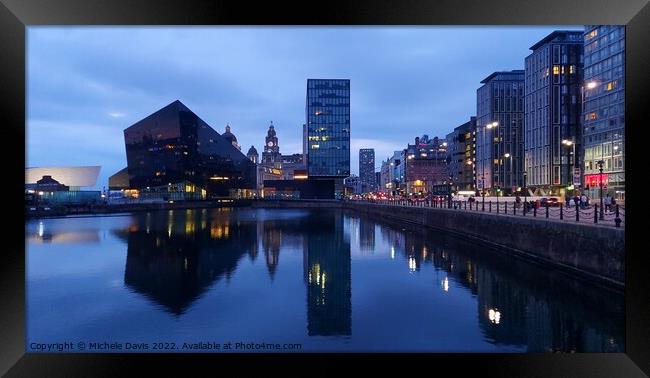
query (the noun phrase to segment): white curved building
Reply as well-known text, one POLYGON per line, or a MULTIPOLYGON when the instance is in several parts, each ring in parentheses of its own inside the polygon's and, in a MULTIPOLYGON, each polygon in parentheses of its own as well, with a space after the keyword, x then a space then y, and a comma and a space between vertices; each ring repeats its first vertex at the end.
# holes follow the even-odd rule
POLYGON ((25 175, 25 185, 34 184, 45 176, 50 176, 55 180, 64 185, 69 186, 71 190, 78 190, 82 187, 95 187, 101 166, 79 166, 77 167, 36 167, 26 168, 25 175))

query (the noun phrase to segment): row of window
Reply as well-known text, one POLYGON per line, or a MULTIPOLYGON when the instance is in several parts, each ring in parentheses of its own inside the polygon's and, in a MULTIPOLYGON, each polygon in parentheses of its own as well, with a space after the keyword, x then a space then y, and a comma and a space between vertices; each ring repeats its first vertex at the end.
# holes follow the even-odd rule
POLYGON ((588 75, 585 75, 585 78, 591 77, 591 75, 596 75, 600 73, 608 70, 612 68, 620 66, 622 67, 624 62, 624 52, 620 52, 620 53, 610 56, 603 54, 603 56, 598 56, 599 59, 593 59, 593 53, 588 62, 586 59, 585 64, 588 75))
POLYGON ((314 101, 337 98, 348 99, 350 98, 350 93, 349 89, 308 89, 307 93, 307 97, 309 101, 314 101))
POLYGON ((349 88, 350 84, 350 80, 344 80, 322 79, 323 80, 317 79, 308 79, 307 86, 309 89, 320 88, 349 88))
POLYGON ((597 40, 590 44, 585 46, 584 53, 584 58, 585 64, 589 64, 588 61, 589 58, 594 59, 589 55, 595 52, 600 52, 600 56, 604 56, 611 55, 617 52, 622 51, 625 47, 625 39, 621 39, 613 42, 608 45, 607 41, 597 40))
POLYGON ((603 172, 606 172, 610 170, 620 170, 624 169, 624 157, 615 157, 613 158, 605 158, 593 160, 584 160, 585 173, 595 173, 599 172, 598 161, 602 160, 604 162, 603 167, 603 172))
POLYGON ((496 81, 492 83, 493 97, 510 97, 523 96, 524 92, 524 84, 523 79, 522 81, 512 82, 502 82, 496 81))
MULTIPOLYGON (((594 68, 596 66, 592 66, 585 68, 584 77, 584 81, 589 82, 593 81, 597 83, 608 82, 615 79, 622 79, 624 76, 624 69, 623 65, 619 65, 614 67, 611 69, 597 73, 595 73, 594 68)), ((590 95, 594 95, 591 93, 598 93, 597 88, 596 88, 586 90, 590 95)))

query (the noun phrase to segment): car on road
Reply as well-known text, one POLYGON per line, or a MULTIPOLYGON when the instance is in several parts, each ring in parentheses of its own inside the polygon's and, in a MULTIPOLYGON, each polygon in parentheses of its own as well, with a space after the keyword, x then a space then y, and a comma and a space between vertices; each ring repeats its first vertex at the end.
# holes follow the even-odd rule
POLYGON ((542 207, 546 207, 547 205, 550 207, 558 207, 560 206, 560 202, 558 198, 556 197, 552 197, 546 198, 548 197, 542 197, 540 201, 540 206, 542 207))

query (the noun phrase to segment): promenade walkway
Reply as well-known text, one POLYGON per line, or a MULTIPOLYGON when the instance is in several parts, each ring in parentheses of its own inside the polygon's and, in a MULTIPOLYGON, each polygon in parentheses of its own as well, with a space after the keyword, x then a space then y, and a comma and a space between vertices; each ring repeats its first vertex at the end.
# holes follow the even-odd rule
POLYGON ((578 222, 587 224, 616 227, 625 227, 625 205, 616 205, 603 211, 603 216, 601 220, 599 204, 595 204, 584 208, 574 206, 566 207, 564 203, 553 206, 543 206, 537 207, 530 205, 525 209, 523 203, 517 205, 513 201, 507 202, 503 201, 497 202, 489 200, 483 203, 480 199, 475 202, 463 201, 451 201, 405 200, 358 200, 364 202, 403 207, 417 207, 444 208, 469 212, 483 212, 501 216, 529 217, 543 219, 548 219, 567 222, 578 222))

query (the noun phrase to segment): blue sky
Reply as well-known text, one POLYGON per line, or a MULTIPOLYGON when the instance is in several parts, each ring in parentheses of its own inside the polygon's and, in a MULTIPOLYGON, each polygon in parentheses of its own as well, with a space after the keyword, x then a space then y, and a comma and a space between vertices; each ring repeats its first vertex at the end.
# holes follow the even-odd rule
POLYGON ((107 186, 108 177, 127 165, 122 130, 178 98, 219 133, 229 122, 244 152, 252 145, 261 153, 269 121, 274 121, 282 154, 302 152, 301 140, 304 118, 306 79, 311 78, 346 78, 351 80, 351 171, 358 174, 358 148, 375 148, 377 167, 395 150, 402 149, 417 136, 424 134, 443 137, 457 126, 467 121, 476 112, 476 92, 481 80, 494 71, 520 69, 533 44, 556 29, 583 29, 575 26, 533 26, 529 27, 108 27, 29 27, 27 35, 27 166, 102 165, 97 187, 107 186))

